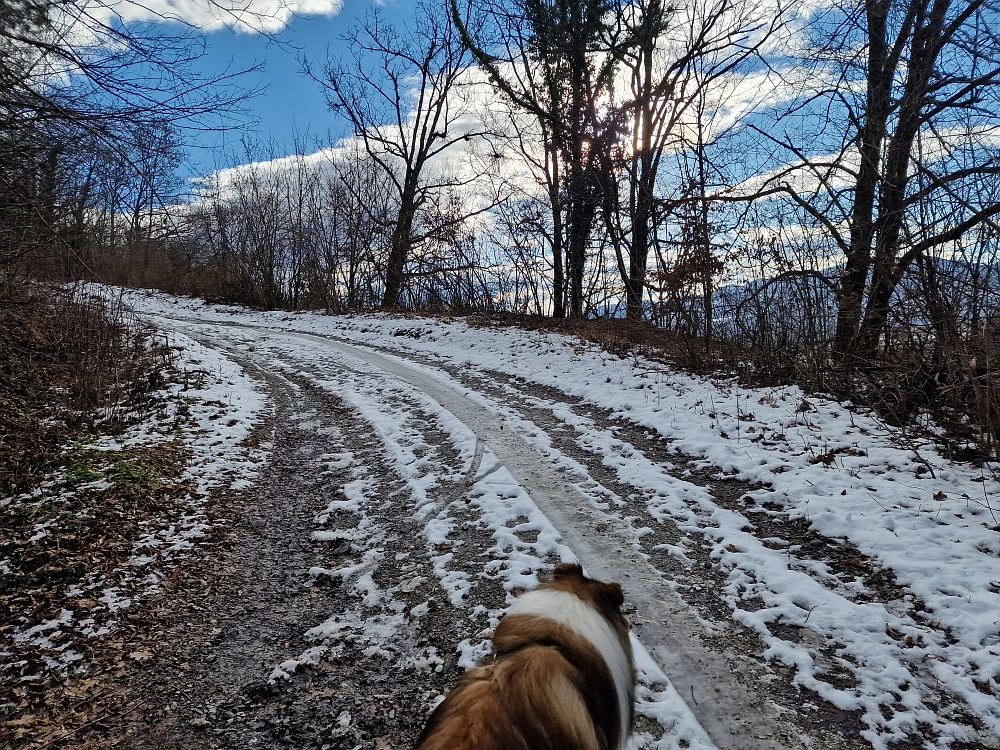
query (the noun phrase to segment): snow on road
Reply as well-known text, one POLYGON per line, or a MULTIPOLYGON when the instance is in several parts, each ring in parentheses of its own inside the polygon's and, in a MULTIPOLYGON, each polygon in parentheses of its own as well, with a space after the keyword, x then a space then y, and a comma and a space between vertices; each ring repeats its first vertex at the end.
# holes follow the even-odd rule
MULTIPOLYGON (((552 466, 586 503, 587 523, 599 517, 616 530, 623 560, 605 559, 603 572, 628 571, 655 551, 666 552, 688 569, 695 567, 693 541, 708 544, 731 620, 753 630, 763 642, 767 660, 791 669, 794 683, 838 708, 861 716, 861 735, 877 748, 919 735, 924 745, 946 747, 957 741, 996 748, 1000 728, 1000 484, 988 468, 952 463, 913 436, 906 444, 880 421, 834 401, 805 396, 796 388, 755 389, 688 375, 640 358, 619 358, 571 337, 418 318, 259 313, 148 293, 132 293, 129 300, 139 312, 170 330, 240 348, 274 369, 306 378, 347 402, 376 428, 399 474, 407 478, 413 515, 423 523, 424 546, 434 551, 434 571, 451 602, 460 604, 476 578, 451 564, 462 535, 451 506, 428 500, 431 486, 465 476, 467 504, 489 529, 495 544, 479 575, 501 578, 509 599, 555 562, 582 556, 570 539, 602 551, 609 544, 573 531, 573 520, 544 513, 514 463, 502 461, 503 440, 493 449, 479 427, 441 405, 446 392, 460 393, 552 466), (664 439, 674 453, 697 460, 670 465, 627 437, 615 425, 638 427, 664 439), (431 420, 461 458, 462 466, 445 471, 433 465, 434 447, 426 443, 420 420, 431 420), (724 503, 691 472, 698 471, 751 483, 738 504, 724 503), (642 545, 659 522, 675 525, 685 536, 676 544, 642 545), (569 451, 556 430, 600 464, 603 480, 569 451), (759 530, 777 526, 809 530, 807 543, 759 530), (386 371, 387 354, 409 376, 386 371), (646 516, 628 515, 638 501, 646 516), (539 413, 558 426, 540 424, 539 413)), ((654 662, 649 658, 640 712, 670 725, 663 747, 709 746, 709 740, 654 662)), ((485 638, 503 607, 470 613, 481 635, 462 643, 463 663, 472 663, 486 648, 485 638)), ((366 578, 362 565, 315 574, 342 576, 366 596, 391 602, 391 595, 366 578)), ((318 648, 334 648, 337 632, 362 625, 339 623, 314 629, 318 648)), ((664 574, 654 584, 683 598, 685 592, 664 574)), ((364 472, 357 475, 358 511, 363 512, 364 472)), ((701 620, 706 633, 729 626, 701 620)), ((386 627, 384 638, 398 637, 400 628, 386 627)), ((436 654, 417 655, 433 668, 436 654)), ((320 657, 315 651, 301 655, 304 663, 320 657)), ((730 740, 712 734, 721 747, 730 740)))

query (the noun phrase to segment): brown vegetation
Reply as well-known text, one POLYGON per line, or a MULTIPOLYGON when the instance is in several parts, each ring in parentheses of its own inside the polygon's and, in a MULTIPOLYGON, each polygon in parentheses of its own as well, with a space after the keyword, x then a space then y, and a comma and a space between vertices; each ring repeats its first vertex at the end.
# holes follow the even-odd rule
POLYGON ((52 467, 69 440, 95 431, 114 432, 149 408, 149 394, 162 386, 164 370, 170 363, 167 348, 154 340, 134 315, 120 303, 86 295, 77 291, 23 284, 0 300, 0 428, 4 437, 0 443, 0 492, 20 491, 35 484, 52 467))

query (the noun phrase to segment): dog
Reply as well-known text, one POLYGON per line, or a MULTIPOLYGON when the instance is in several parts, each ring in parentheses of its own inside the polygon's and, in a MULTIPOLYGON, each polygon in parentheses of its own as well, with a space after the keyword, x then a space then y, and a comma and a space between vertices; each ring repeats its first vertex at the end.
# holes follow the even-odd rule
POLYGON ((604 583, 585 577, 579 564, 558 564, 552 580, 518 597, 499 623, 493 637, 493 655, 470 670, 431 715, 416 745, 419 750, 625 750, 632 727, 635 683, 634 661, 629 638, 630 624, 621 611, 624 596, 618 583, 604 583))

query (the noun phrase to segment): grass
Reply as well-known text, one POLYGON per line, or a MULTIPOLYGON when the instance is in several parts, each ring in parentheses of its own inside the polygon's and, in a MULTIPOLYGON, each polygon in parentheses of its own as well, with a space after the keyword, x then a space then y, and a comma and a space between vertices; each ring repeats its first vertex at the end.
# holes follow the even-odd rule
POLYGON ((71 487, 99 480, 104 476, 84 463, 78 462, 72 465, 67 472, 62 474, 62 479, 66 486, 71 487))
POLYGON ((159 483, 160 479, 158 475, 147 467, 128 460, 117 462, 107 474, 121 484, 142 487, 149 487, 159 483))

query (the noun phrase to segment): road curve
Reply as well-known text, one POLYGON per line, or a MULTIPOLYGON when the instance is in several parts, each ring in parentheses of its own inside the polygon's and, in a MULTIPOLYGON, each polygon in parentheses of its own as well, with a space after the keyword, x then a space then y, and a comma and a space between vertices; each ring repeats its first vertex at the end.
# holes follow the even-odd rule
MULTIPOLYGON (((258 335, 316 343, 361 361, 423 392, 470 429, 510 472, 562 536, 589 574, 603 580, 619 580, 635 607, 638 636, 714 743, 722 750, 792 750, 804 747, 800 729, 782 719, 776 706, 764 697, 755 695, 738 682, 728 663, 739 657, 707 648, 700 636, 706 633, 703 623, 658 571, 638 552, 614 537, 595 530, 606 519, 566 478, 564 474, 523 437, 483 398, 430 367, 393 355, 322 336, 233 323, 200 324, 192 319, 173 319, 185 323, 185 333, 194 333, 188 326, 215 328, 220 325, 253 330, 258 335)), ((225 344, 207 331, 202 335, 217 345, 225 344)))

